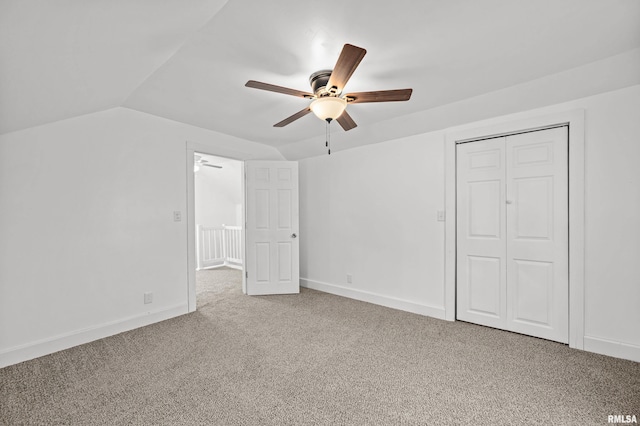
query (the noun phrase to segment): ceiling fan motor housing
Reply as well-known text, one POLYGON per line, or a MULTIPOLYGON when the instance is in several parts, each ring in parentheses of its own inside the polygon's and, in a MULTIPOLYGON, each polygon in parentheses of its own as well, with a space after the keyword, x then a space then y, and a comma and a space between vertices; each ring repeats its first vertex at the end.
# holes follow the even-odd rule
POLYGON ((324 96, 331 94, 331 93, 327 87, 328 82, 332 72, 332 70, 321 70, 316 72, 315 72, 310 76, 309 81, 313 92, 317 97, 324 96))

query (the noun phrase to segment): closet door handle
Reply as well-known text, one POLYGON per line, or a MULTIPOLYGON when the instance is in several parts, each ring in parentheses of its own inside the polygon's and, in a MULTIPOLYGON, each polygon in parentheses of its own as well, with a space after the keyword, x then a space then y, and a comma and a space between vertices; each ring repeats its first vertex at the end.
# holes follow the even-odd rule
POLYGON ((514 202, 511 200, 506 200, 506 204, 510 205, 511 204, 514 202))
POLYGON ((292 233, 291 236, 291 238, 296 239, 294 238, 298 238, 297 237, 296 233, 292 233))

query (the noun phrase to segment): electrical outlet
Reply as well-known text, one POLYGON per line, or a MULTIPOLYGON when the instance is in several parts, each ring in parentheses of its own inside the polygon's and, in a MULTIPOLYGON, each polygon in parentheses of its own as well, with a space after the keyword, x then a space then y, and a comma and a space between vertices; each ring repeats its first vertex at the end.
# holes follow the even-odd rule
POLYGON ((181 220, 181 212, 179 211, 174 211, 173 214, 174 222, 180 222, 181 220))
POLYGON ((437 213, 437 220, 440 221, 445 221, 445 211, 443 210, 438 210, 437 213))
POLYGON ((153 293, 151 292, 145 292, 144 295, 144 304, 149 304, 153 302, 153 293))
POLYGON ((352 276, 351 274, 347 274, 346 277, 347 283, 352 283, 352 276))

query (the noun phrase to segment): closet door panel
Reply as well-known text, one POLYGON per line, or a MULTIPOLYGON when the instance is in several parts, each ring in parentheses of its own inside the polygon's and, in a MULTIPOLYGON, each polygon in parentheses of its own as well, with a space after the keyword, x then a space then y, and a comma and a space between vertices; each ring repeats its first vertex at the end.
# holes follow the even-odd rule
POLYGON ((507 305, 509 330, 568 344, 568 171, 567 128, 558 128, 506 137, 507 237, 507 305))
POLYGON ((563 127, 461 144, 457 146, 457 306, 457 319, 566 343, 568 339, 568 129, 563 127))
POLYGON ((506 231, 504 201, 505 197, 505 160, 504 137, 475 143, 464 144, 457 146, 458 170, 457 193, 457 221, 458 225, 457 240, 457 319, 500 328, 506 327, 506 276, 505 271, 506 231))

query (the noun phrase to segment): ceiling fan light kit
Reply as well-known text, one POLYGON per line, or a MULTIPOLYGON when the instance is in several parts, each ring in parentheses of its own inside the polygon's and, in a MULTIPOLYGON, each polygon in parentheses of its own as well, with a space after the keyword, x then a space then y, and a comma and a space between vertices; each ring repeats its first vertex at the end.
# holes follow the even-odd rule
MULTIPOLYGON (((252 80, 248 81, 244 86, 248 87, 280 93, 312 100, 309 106, 274 125, 274 127, 283 127, 311 112, 328 123, 335 119, 346 132, 358 126, 345 109, 349 103, 360 103, 406 101, 410 99, 413 89, 406 89, 349 93, 341 95, 346 84, 366 53, 365 49, 349 44, 345 44, 333 70, 322 70, 312 73, 309 80, 313 93, 306 92, 252 80)), ((329 143, 327 138, 327 147, 329 143)))
POLYGON ((339 117, 344 111, 347 105, 347 101, 342 98, 334 96, 326 96, 315 99, 310 105, 311 110, 319 119, 327 121, 331 121, 339 117))

